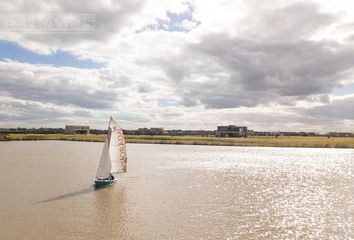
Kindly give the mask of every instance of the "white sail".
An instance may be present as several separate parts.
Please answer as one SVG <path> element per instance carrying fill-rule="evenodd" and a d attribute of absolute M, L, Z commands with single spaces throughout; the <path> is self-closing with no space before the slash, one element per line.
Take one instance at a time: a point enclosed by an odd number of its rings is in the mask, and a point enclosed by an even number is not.
<path fill-rule="evenodd" d="M 123 131 L 117 123 L 111 118 L 109 126 L 110 126 L 112 132 L 109 151 L 111 159 L 112 167 L 111 173 L 121 172 L 126 172 L 127 159 L 126 148 L 125 140 L 124 138 Z"/>
<path fill-rule="evenodd" d="M 96 176 L 97 179 L 103 179 L 108 178 L 109 175 L 111 171 L 111 166 L 112 166 L 110 158 L 109 149 L 109 142 L 110 136 L 110 132 L 108 129 L 108 132 L 104 145 L 99 165 Z"/>
<path fill-rule="evenodd" d="M 115 121 L 111 117 L 110 119 L 107 137 L 104 145 L 96 177 L 97 179 L 101 179 L 108 178 L 110 173 L 122 172 L 126 172 L 127 158 L 125 142 L 123 134 L 123 131 Z"/>

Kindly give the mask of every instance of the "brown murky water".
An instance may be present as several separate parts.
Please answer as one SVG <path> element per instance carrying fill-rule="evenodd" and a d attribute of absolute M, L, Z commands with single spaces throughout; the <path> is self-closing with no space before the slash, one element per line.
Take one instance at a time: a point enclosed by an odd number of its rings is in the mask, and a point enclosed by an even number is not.
<path fill-rule="evenodd" d="M 119 175 L 119 182 L 113 186 L 101 189 L 94 189 L 93 182 L 102 146 L 101 143 L 43 141 L 39 142 L 0 142 L 0 240 L 28 239 L 228 239 L 354 239 L 354 150 L 338 149 L 277 148 L 260 148 L 128 144 L 128 173 Z"/>

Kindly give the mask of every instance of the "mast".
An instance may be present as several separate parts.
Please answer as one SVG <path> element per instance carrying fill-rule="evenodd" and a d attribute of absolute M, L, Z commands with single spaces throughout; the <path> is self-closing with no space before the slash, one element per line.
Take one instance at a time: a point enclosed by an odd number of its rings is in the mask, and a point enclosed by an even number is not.
<path fill-rule="evenodd" d="M 111 116 L 108 127 L 108 132 L 103 148 L 99 165 L 96 176 L 97 179 L 101 179 L 108 178 L 110 173 L 126 172 L 127 166 L 127 161 L 126 146 L 123 131 L 118 124 Z"/>

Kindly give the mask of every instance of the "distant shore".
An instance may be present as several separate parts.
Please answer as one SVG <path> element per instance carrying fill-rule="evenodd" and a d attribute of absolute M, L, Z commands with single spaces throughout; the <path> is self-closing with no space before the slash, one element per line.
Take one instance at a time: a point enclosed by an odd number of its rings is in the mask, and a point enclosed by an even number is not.
<path fill-rule="evenodd" d="M 232 146 L 251 146 L 274 147 L 301 147 L 324 148 L 354 148 L 354 138 L 348 137 L 343 138 L 337 137 L 294 137 L 290 136 L 268 137 L 259 137 L 237 138 L 221 138 L 213 137 L 191 136 L 157 136 L 135 135 L 125 135 L 126 143 L 165 144 L 201 145 Z M 87 135 L 52 134 L 51 134 L 0 134 L 0 141 L 45 140 L 79 141 L 92 142 L 104 142 L 106 135 L 102 134 L 98 135 L 91 134 Z"/>

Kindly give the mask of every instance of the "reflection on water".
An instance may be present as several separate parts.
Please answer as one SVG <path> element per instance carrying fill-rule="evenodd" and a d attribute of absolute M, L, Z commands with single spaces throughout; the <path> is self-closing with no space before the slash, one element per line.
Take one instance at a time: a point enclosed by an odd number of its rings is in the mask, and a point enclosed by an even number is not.
<path fill-rule="evenodd" d="M 97 189 L 92 185 L 97 168 L 102 143 L 92 143 L 44 141 L 42 142 L 12 142 L 0 143 L 0 189 L 0 239 L 227 239 L 262 239 L 266 238 L 283 239 L 327 239 L 336 238 L 347 239 L 354 238 L 354 150 L 345 149 L 268 148 L 189 146 L 128 144 L 129 172 L 118 176 L 119 181 L 113 186 Z"/>
<path fill-rule="evenodd" d="M 95 239 L 100 239 L 104 237 L 103 239 L 127 239 L 128 233 L 125 220 L 126 220 L 126 206 L 125 191 L 123 187 L 119 186 L 108 186 L 103 188 L 99 188 L 99 192 L 95 192 L 95 218 L 95 230 L 93 235 L 95 235 Z"/>

